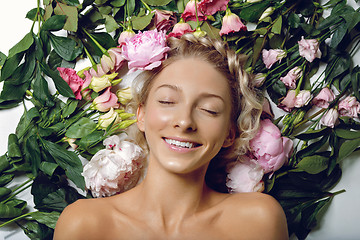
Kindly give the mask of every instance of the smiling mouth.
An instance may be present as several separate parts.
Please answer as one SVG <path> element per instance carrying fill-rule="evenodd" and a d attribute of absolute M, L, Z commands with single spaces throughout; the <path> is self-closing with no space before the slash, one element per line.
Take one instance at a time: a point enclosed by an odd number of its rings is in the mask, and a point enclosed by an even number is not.
<path fill-rule="evenodd" d="M 164 138 L 165 142 L 166 142 L 171 145 L 178 147 L 185 148 L 189 148 L 189 149 L 197 147 L 201 145 L 202 144 L 193 143 L 195 142 L 180 141 L 172 139 L 166 138 Z"/>

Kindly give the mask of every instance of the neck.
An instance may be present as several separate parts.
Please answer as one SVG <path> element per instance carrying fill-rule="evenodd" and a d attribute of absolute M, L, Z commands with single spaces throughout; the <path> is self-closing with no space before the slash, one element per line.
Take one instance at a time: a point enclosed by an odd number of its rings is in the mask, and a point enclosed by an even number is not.
<path fill-rule="evenodd" d="M 192 216 L 197 212 L 201 211 L 200 208 L 204 206 L 204 201 L 205 197 L 210 191 L 206 185 L 204 179 L 207 167 L 207 165 L 197 171 L 190 174 L 179 174 L 170 172 L 163 168 L 158 166 L 158 162 L 150 160 L 149 166 L 146 177 L 138 189 L 139 189 L 140 196 L 143 200 L 141 204 L 144 213 L 149 213 L 149 218 L 156 224 L 161 226 L 166 229 L 170 227 L 177 226 L 185 219 Z"/>

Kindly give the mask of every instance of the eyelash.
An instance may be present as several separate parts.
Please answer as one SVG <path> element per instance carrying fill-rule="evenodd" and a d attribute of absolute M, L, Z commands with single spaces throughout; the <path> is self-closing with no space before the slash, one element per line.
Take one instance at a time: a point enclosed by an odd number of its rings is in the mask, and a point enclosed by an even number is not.
<path fill-rule="evenodd" d="M 206 109 L 201 109 L 204 111 L 214 116 L 217 116 L 218 114 L 218 112 Z"/>
<path fill-rule="evenodd" d="M 208 113 L 213 116 L 217 116 L 218 114 L 218 112 L 203 108 L 200 109 L 204 111 L 207 113 Z M 174 102 L 170 101 L 162 100 L 157 101 L 161 104 L 168 105 L 174 104 Z"/>
<path fill-rule="evenodd" d="M 161 104 L 169 105 L 175 103 L 171 101 L 162 100 L 157 101 Z"/>

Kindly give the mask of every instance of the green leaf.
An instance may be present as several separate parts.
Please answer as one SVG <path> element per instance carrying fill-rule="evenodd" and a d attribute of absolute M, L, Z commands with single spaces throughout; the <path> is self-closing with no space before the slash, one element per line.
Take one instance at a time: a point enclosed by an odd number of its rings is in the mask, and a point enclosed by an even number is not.
<path fill-rule="evenodd" d="M 32 172 L 35 177 L 37 176 L 41 161 L 41 155 L 37 137 L 35 136 L 37 135 L 31 135 L 30 137 L 26 139 L 25 146 L 25 157 L 26 161 L 30 163 L 32 170 Z"/>
<path fill-rule="evenodd" d="M 10 134 L 8 137 L 8 157 L 13 158 L 22 157 L 22 154 L 20 149 L 17 135 L 13 134 Z"/>
<path fill-rule="evenodd" d="M 119 28 L 119 25 L 118 24 L 112 16 L 108 15 L 104 15 L 105 19 L 105 27 L 107 32 L 112 32 Z"/>
<path fill-rule="evenodd" d="M 35 21 L 37 20 L 38 12 L 38 8 L 35 8 L 31 9 L 31 10 L 27 12 L 26 17 L 27 18 L 31 20 L 31 21 Z M 45 13 L 45 10 L 44 9 L 40 7 L 39 9 L 39 13 L 42 17 Z"/>
<path fill-rule="evenodd" d="M 5 80 L 9 78 L 13 73 L 20 63 L 22 59 L 24 54 L 23 53 L 19 53 L 11 57 L 7 58 L 1 70 L 1 80 L 0 82 Z"/>
<path fill-rule="evenodd" d="M 115 7 L 121 7 L 125 5 L 125 0 L 114 0 L 110 2 L 111 5 Z"/>
<path fill-rule="evenodd" d="M 104 137 L 104 132 L 102 131 L 95 131 L 80 139 L 80 141 L 78 143 L 79 147 L 80 147 L 87 150 L 92 146 L 95 145 L 101 141 L 102 141 L 103 135 Z"/>
<path fill-rule="evenodd" d="M 33 90 L 33 95 L 37 101 L 38 100 L 43 106 L 47 106 L 50 107 L 54 106 L 54 102 L 52 100 L 52 95 L 50 94 L 48 84 L 46 80 L 44 79 L 40 70 L 40 68 L 38 68 L 38 70 L 35 76 L 35 79 L 33 85 L 34 92 Z"/>
<path fill-rule="evenodd" d="M 170 3 L 172 1 L 170 0 L 145 0 L 143 1 L 149 5 L 154 6 L 164 6 Z"/>
<path fill-rule="evenodd" d="M 270 4 L 270 1 L 260 1 L 244 7 L 240 12 L 239 15 L 240 18 L 250 22 L 256 22 L 260 17 L 265 10 Z"/>
<path fill-rule="evenodd" d="M 63 211 L 64 208 L 69 204 L 66 200 L 66 193 L 64 189 L 59 189 L 54 192 L 50 193 L 44 198 L 43 197 L 42 203 L 36 206 L 38 208 L 51 209 L 59 211 Z"/>
<path fill-rule="evenodd" d="M 155 13 L 152 12 L 147 15 L 140 17 L 136 17 L 132 18 L 132 25 L 134 29 L 138 30 L 142 30 L 149 25 Z"/>
<path fill-rule="evenodd" d="M 10 164 L 6 155 L 2 155 L 1 157 L 0 155 L 0 173 L 7 169 L 10 165 Z"/>
<path fill-rule="evenodd" d="M 70 138 L 80 138 L 84 137 L 92 132 L 96 129 L 97 125 L 94 121 L 88 118 L 82 117 L 84 118 L 82 118 L 71 126 L 67 131 L 65 135 Z"/>
<path fill-rule="evenodd" d="M 329 139 L 329 134 L 325 135 L 321 138 L 321 139 L 314 142 L 305 148 L 299 151 L 296 155 L 298 158 L 299 159 L 301 159 L 305 157 L 309 156 L 313 154 L 318 150 L 326 143 L 327 143 L 328 137 Z"/>
<path fill-rule="evenodd" d="M 355 131 L 348 129 L 336 128 L 335 131 L 336 135 L 341 138 L 346 139 L 353 139 L 360 138 L 360 131 Z"/>
<path fill-rule="evenodd" d="M 71 115 L 76 109 L 79 102 L 79 101 L 71 99 L 69 99 L 68 98 L 67 103 L 65 107 L 62 111 L 62 117 L 65 118 Z"/>
<path fill-rule="evenodd" d="M 49 39 L 51 44 L 58 55 L 67 61 L 72 61 L 74 60 L 82 53 L 83 47 L 82 45 L 77 45 L 77 43 L 74 39 L 58 36 L 53 35 L 55 34 L 49 33 L 48 32 Z"/>
<path fill-rule="evenodd" d="M 358 101 L 360 101 L 360 67 L 358 66 L 357 65 L 354 69 L 353 67 L 351 81 L 352 87 L 354 94 Z"/>
<path fill-rule="evenodd" d="M 273 25 L 272 29 L 272 33 L 277 34 L 281 34 L 282 26 L 282 18 L 280 15 Z"/>
<path fill-rule="evenodd" d="M 75 96 L 73 92 L 69 86 L 59 75 L 59 73 L 54 71 L 50 69 L 48 65 L 41 65 L 41 67 L 46 75 L 47 75 L 53 79 L 56 88 L 59 92 L 59 93 L 65 97 L 68 97 L 75 98 Z"/>
<path fill-rule="evenodd" d="M 315 130 L 310 129 L 303 133 L 296 136 L 295 137 L 301 140 L 309 140 L 313 139 L 326 135 L 330 133 L 331 129 L 327 127 L 323 127 L 323 128 Z"/>
<path fill-rule="evenodd" d="M 45 21 L 41 28 L 44 31 L 56 31 L 60 30 L 64 27 L 66 20 L 66 16 L 62 15 L 54 15 Z"/>
<path fill-rule="evenodd" d="M 303 158 L 297 165 L 296 167 L 301 170 L 305 171 L 311 174 L 315 174 L 319 173 L 327 168 L 329 159 L 330 158 L 318 155 L 311 155 L 313 156 L 308 156 Z"/>
<path fill-rule="evenodd" d="M 3 174 L 5 175 L 1 175 L 0 178 L 0 187 L 3 187 L 4 186 L 13 180 L 14 176 L 14 174 Z"/>
<path fill-rule="evenodd" d="M 339 152 L 338 159 L 337 161 L 339 162 L 348 156 L 356 150 L 360 145 L 360 139 L 356 139 L 352 140 L 349 140 L 344 142 L 340 147 Z"/>
<path fill-rule="evenodd" d="M 82 164 L 76 153 L 69 151 L 57 144 L 46 140 L 42 140 L 42 142 L 45 148 L 54 159 L 59 166 L 63 169 L 65 170 L 66 175 L 70 180 L 74 182 L 75 185 L 81 189 L 85 189 L 85 184 L 83 176 L 81 175 L 82 171 Z"/>
<path fill-rule="evenodd" d="M 50 162 L 46 162 L 45 161 L 41 162 L 39 169 L 43 172 L 49 176 L 53 176 L 54 173 L 56 169 L 59 165 L 55 163 Z"/>
<path fill-rule="evenodd" d="M 34 39 L 32 33 L 27 33 L 21 41 L 19 42 L 13 47 L 9 50 L 9 55 L 8 57 L 10 58 L 14 56 L 19 53 L 23 52 L 30 48 L 34 41 Z"/>
<path fill-rule="evenodd" d="M 22 211 L 22 210 L 15 207 L 13 207 L 3 203 L 0 203 L 0 218 L 13 218 L 21 215 Z"/>
<path fill-rule="evenodd" d="M 61 3 L 58 3 L 54 10 L 54 13 L 57 15 L 66 15 L 67 18 L 64 27 L 63 25 L 64 30 L 75 32 L 77 31 L 78 27 L 78 14 L 77 7 L 73 6 L 69 6 L 65 4 Z"/>
<path fill-rule="evenodd" d="M 35 212 L 31 213 L 31 217 L 38 222 L 43 224 L 49 227 L 50 228 L 55 229 L 55 226 L 60 214 L 61 213 L 53 211 L 51 212 L 43 212 L 37 211 L 39 212 Z"/>
<path fill-rule="evenodd" d="M 336 48 L 341 41 L 342 41 L 345 36 L 347 32 L 347 26 L 343 24 L 340 24 L 336 29 L 331 39 L 331 43 L 330 46 L 334 48 Z"/>

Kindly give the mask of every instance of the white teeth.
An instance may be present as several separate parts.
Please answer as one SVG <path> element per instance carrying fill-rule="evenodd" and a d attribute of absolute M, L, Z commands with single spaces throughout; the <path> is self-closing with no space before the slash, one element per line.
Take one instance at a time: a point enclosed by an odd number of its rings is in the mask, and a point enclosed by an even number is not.
<path fill-rule="evenodd" d="M 170 144 L 173 145 L 174 145 L 178 147 L 182 147 L 191 148 L 193 147 L 193 143 L 187 142 L 183 142 L 172 139 L 169 139 L 165 138 L 165 141 Z"/>

